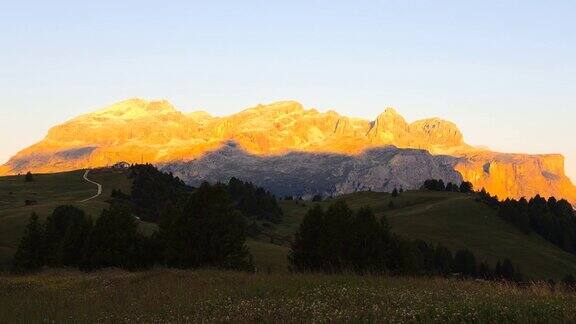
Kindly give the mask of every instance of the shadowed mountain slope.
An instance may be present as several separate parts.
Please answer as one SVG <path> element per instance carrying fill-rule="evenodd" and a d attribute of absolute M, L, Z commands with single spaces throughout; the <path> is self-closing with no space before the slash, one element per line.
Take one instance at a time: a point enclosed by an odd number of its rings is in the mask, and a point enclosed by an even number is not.
<path fill-rule="evenodd" d="M 395 188 L 418 189 L 426 179 L 442 179 L 447 182 L 459 183 L 463 180 L 453 167 L 459 159 L 448 156 L 434 156 L 424 150 L 408 149 L 399 149 L 393 146 L 371 149 L 357 155 L 326 153 L 293 152 L 281 155 L 269 156 L 262 156 L 246 153 L 235 142 L 228 142 L 225 146 L 209 153 L 198 159 L 183 163 L 160 165 L 161 169 L 172 173 L 193 186 L 199 185 L 202 181 L 217 182 L 226 182 L 233 177 L 240 178 L 266 188 L 279 196 L 301 196 L 309 198 L 317 193 L 326 196 L 338 195 L 358 191 L 391 191 Z"/>

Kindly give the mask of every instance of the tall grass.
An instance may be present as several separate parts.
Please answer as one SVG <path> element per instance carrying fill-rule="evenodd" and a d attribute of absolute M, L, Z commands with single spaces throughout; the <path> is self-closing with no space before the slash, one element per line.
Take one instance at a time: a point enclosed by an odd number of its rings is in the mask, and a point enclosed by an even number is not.
<path fill-rule="evenodd" d="M 50 270 L 39 274 L 24 276 L 0 275 L 0 323 L 34 322 L 177 322 L 370 322 L 520 322 L 524 323 L 545 322 L 576 322 L 576 294 L 561 289 L 551 290 L 546 284 L 534 284 L 523 287 L 508 284 L 433 278 L 395 278 L 376 276 L 304 274 L 254 274 L 208 270 L 194 271 L 156 269 L 148 271 L 133 273 L 117 270 L 107 270 L 87 274 L 70 270 Z"/>

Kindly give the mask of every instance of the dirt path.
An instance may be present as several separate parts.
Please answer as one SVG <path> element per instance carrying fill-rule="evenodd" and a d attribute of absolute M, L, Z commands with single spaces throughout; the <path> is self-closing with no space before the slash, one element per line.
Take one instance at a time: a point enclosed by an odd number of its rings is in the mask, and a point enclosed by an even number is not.
<path fill-rule="evenodd" d="M 95 184 L 97 187 L 97 194 L 91 197 L 80 201 L 81 202 L 85 202 L 95 198 L 101 195 L 102 193 L 102 185 L 87 178 L 90 170 L 86 170 L 83 176 L 83 179 L 90 183 Z"/>

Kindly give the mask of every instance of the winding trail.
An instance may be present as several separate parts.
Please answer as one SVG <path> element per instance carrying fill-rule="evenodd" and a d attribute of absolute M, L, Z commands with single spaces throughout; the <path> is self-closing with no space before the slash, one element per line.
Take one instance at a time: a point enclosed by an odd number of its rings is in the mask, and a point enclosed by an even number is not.
<path fill-rule="evenodd" d="M 102 193 L 102 185 L 89 179 L 88 180 L 89 169 L 87 169 L 84 174 L 83 177 L 83 179 L 90 183 L 95 184 L 97 187 L 97 194 L 93 196 L 86 199 L 79 201 L 81 202 L 85 202 L 95 198 L 101 195 Z"/>

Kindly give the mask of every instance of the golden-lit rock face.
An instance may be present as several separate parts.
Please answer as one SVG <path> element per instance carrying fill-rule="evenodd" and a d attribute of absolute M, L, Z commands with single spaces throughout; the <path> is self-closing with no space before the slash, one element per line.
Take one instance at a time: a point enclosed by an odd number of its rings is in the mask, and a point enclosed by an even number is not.
<path fill-rule="evenodd" d="M 576 190 L 564 173 L 563 158 L 559 155 L 528 155 L 495 153 L 476 149 L 464 143 L 462 134 L 452 122 L 434 118 L 408 123 L 393 108 L 388 108 L 373 121 L 342 116 L 333 111 L 321 113 L 313 109 L 305 109 L 297 102 L 289 101 L 257 106 L 226 117 L 214 117 L 204 112 L 182 114 L 166 101 L 147 101 L 139 99 L 130 99 L 96 112 L 80 116 L 50 129 L 45 139 L 21 151 L 0 169 L 0 174 L 10 174 L 27 172 L 52 172 L 110 165 L 120 161 L 135 163 L 149 162 L 158 163 L 192 160 L 220 147 L 225 141 L 233 140 L 250 153 L 261 155 L 272 155 L 295 151 L 357 154 L 369 148 L 387 145 L 393 145 L 402 148 L 415 148 L 427 150 L 433 154 L 443 154 L 462 157 L 454 168 L 478 188 L 484 187 L 490 192 L 502 198 L 540 195 L 562 197 L 576 203 Z"/>
<path fill-rule="evenodd" d="M 476 188 L 486 188 L 491 194 L 503 199 L 507 198 L 532 197 L 538 194 L 548 197 L 553 196 L 568 199 L 571 203 L 576 203 L 576 189 L 564 172 L 564 159 L 562 155 L 556 154 L 541 155 L 507 154 L 482 151 L 484 152 L 470 152 L 462 155 L 463 159 L 455 166 L 455 170 L 461 173 L 464 179 L 472 182 Z"/>

